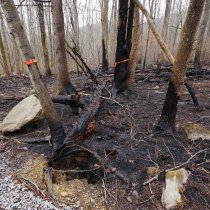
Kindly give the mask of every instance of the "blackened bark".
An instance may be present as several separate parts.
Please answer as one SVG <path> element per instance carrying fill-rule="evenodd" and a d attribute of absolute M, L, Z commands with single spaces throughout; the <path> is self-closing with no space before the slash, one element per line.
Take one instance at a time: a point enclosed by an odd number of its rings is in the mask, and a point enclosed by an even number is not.
<path fill-rule="evenodd" d="M 133 1 L 134 0 L 130 0 L 129 15 L 128 12 L 128 0 L 119 0 L 119 23 L 117 40 L 116 59 L 116 64 L 114 72 L 114 79 L 112 87 L 112 96 L 115 97 L 117 93 L 127 89 L 127 81 L 129 77 L 128 65 L 128 61 L 131 50 L 132 42 L 131 44 L 132 34 L 132 29 L 134 13 L 134 9 L 135 5 Z"/>
<path fill-rule="evenodd" d="M 163 131 L 169 133 L 170 133 L 175 130 L 175 122 L 177 110 L 177 105 L 180 97 L 176 94 L 174 85 L 173 85 L 172 81 L 169 81 L 168 89 L 167 92 L 166 97 L 163 108 L 162 113 L 157 125 L 156 126 L 156 130 L 159 131 Z"/>
<path fill-rule="evenodd" d="M 130 55 L 132 44 L 132 40 L 133 24 L 134 14 L 135 4 L 133 0 L 130 0 L 129 14 L 128 18 L 127 29 L 127 37 L 126 42 L 128 50 L 128 54 L 129 52 L 128 56 Z"/>
<path fill-rule="evenodd" d="M 59 156 L 60 151 L 62 150 L 64 145 L 63 143 L 66 135 L 65 134 L 64 129 L 62 125 L 62 123 L 60 126 L 53 124 L 52 124 L 48 122 L 49 127 L 50 129 L 51 137 L 50 141 L 52 145 L 52 149 L 51 158 L 55 158 L 55 157 Z"/>
<path fill-rule="evenodd" d="M 193 101 L 195 107 L 198 108 L 200 107 L 198 101 L 197 97 L 196 96 L 195 91 L 191 84 L 189 82 L 185 82 L 185 85 L 187 89 L 190 94 Z"/>
<path fill-rule="evenodd" d="M 107 52 L 105 47 L 105 43 L 103 38 L 102 41 L 102 67 L 103 71 L 106 71 L 104 72 L 108 71 L 108 67 Z"/>

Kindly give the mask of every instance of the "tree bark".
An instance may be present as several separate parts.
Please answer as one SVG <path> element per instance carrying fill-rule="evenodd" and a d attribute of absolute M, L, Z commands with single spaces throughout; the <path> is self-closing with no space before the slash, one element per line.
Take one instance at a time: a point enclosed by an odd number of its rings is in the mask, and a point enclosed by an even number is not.
<path fill-rule="evenodd" d="M 55 109 L 49 94 L 43 82 L 42 82 L 38 67 L 36 63 L 28 64 L 28 71 L 30 79 L 35 90 L 37 94 L 43 110 L 45 118 L 49 126 L 51 134 L 52 151 L 53 156 L 58 151 L 59 151 L 63 144 L 65 136 L 64 130 L 57 113 Z M 12 35 L 17 43 L 23 58 L 26 60 L 35 59 L 35 57 L 21 22 L 13 0 L 1 0 L 0 3 L 6 16 L 6 19 Z"/>
<path fill-rule="evenodd" d="M 161 34 L 164 40 L 166 40 L 168 31 L 168 27 L 169 21 L 171 10 L 172 0 L 167 0 L 166 3 L 165 13 L 164 17 L 164 21 Z M 157 70 L 159 74 L 160 72 L 160 71 L 162 64 L 164 60 L 164 55 L 162 51 L 161 51 L 158 56 L 157 63 Z"/>
<path fill-rule="evenodd" d="M 0 49 L 2 57 L 3 62 L 3 66 L 4 72 L 6 76 L 9 76 L 10 72 L 10 66 L 9 68 L 10 64 L 9 66 L 8 56 L 6 52 L 6 51 L 3 41 L 1 31 L 0 32 Z"/>
<path fill-rule="evenodd" d="M 50 76 L 51 74 L 50 66 L 49 61 L 49 55 L 47 46 L 46 41 L 45 23 L 44 18 L 44 12 L 43 3 L 39 2 L 41 3 L 38 3 L 38 12 L 39 22 L 41 37 L 42 49 L 44 57 L 44 61 L 45 67 L 44 76 Z"/>
<path fill-rule="evenodd" d="M 135 84 L 135 72 L 138 56 L 139 47 L 140 35 L 140 17 L 139 10 L 137 6 L 135 6 L 134 13 L 133 27 L 132 38 L 132 47 L 129 60 L 129 72 L 128 85 L 131 86 Z"/>
<path fill-rule="evenodd" d="M 210 1 L 208 0 L 206 0 L 205 7 L 202 20 L 200 26 L 200 28 L 198 34 L 198 39 L 196 48 L 195 52 L 194 61 L 194 65 L 195 69 L 201 70 L 202 69 L 201 60 L 201 56 L 203 45 L 205 33 L 207 28 L 207 24 L 209 19 L 210 11 Z"/>
<path fill-rule="evenodd" d="M 115 97 L 117 93 L 118 93 L 128 88 L 128 84 L 127 83 L 129 74 L 128 67 L 128 63 L 129 57 L 131 50 L 132 45 L 131 41 L 132 37 L 132 30 L 134 11 L 135 4 L 134 4 L 133 0 L 130 1 L 130 6 L 128 10 L 128 0 L 119 0 L 119 9 L 118 30 L 117 41 L 116 58 L 114 74 L 114 79 L 111 92 L 113 97 Z"/>
<path fill-rule="evenodd" d="M 101 15 L 102 34 L 102 71 L 108 71 L 109 64 L 108 61 L 108 30 L 108 14 L 109 0 L 102 0 Z"/>
<path fill-rule="evenodd" d="M 183 27 L 176 57 L 172 71 L 172 75 L 171 80 L 169 83 L 168 89 L 161 116 L 157 126 L 156 127 L 157 130 L 164 131 L 168 132 L 169 131 L 175 130 L 175 121 L 176 117 L 178 100 L 181 95 L 188 64 L 197 30 L 201 17 L 204 4 L 204 0 L 203 1 L 197 0 L 191 0 L 190 5 L 188 9 L 187 16 Z"/>
<path fill-rule="evenodd" d="M 64 21 L 62 5 L 62 0 L 52 0 L 52 16 L 54 33 L 55 41 L 56 56 L 57 74 L 57 94 L 60 95 L 65 93 L 70 94 L 76 91 L 75 90 L 75 89 L 71 83 L 68 71 L 68 67 L 67 60 L 65 40 Z"/>
<path fill-rule="evenodd" d="M 174 63 L 175 60 L 172 54 L 168 49 L 169 49 L 161 36 L 156 29 L 156 27 L 152 18 L 151 18 L 149 13 L 142 3 L 137 0 L 134 0 L 134 1 L 139 8 L 145 16 L 147 20 L 151 30 L 153 33 L 158 43 L 165 54 L 171 63 Z"/>

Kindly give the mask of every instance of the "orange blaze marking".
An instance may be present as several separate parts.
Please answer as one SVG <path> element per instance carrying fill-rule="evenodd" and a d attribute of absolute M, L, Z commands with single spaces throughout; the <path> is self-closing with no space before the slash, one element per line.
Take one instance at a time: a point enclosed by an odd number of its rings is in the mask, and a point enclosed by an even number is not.
<path fill-rule="evenodd" d="M 117 64 L 124 63 L 129 61 L 129 59 L 127 59 L 117 62 L 114 63 L 114 67 L 118 66 L 117 65 Z"/>
<path fill-rule="evenodd" d="M 24 61 L 24 64 L 28 65 L 37 63 L 38 61 L 35 59 L 32 59 Z"/>

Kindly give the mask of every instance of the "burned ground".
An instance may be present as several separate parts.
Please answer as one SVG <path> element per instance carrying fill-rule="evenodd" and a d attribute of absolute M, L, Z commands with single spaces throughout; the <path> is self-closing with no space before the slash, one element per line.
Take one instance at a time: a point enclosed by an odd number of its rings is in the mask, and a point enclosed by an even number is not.
<path fill-rule="evenodd" d="M 154 78 L 145 75 L 145 79 L 138 82 L 131 92 L 124 93 L 120 95 L 114 100 L 109 98 L 109 94 L 108 90 L 104 90 L 104 97 L 99 111 L 92 123 L 92 130 L 88 133 L 75 141 L 74 143 L 95 152 L 104 160 L 112 165 L 113 170 L 118 170 L 122 175 L 130 180 L 132 184 L 129 186 L 118 178 L 114 173 L 107 171 L 106 179 L 97 182 L 98 188 L 106 187 L 105 200 L 107 203 L 107 207 L 112 206 L 121 209 L 162 209 L 161 202 L 161 195 L 164 184 L 164 172 L 160 175 L 159 179 L 145 185 L 142 184 L 149 179 L 146 172 L 146 167 L 153 166 L 159 166 L 162 171 L 178 166 L 186 162 L 190 157 L 198 152 L 209 148 L 210 142 L 208 141 L 198 140 L 194 142 L 188 140 L 183 131 L 183 127 L 187 122 L 200 123 L 209 128 L 210 111 L 208 106 L 210 95 L 208 91 L 210 86 L 210 81 L 202 77 L 195 77 L 188 78 L 194 87 L 201 106 L 208 108 L 199 111 L 194 108 L 192 101 L 186 89 L 184 89 L 184 93 L 179 102 L 177 118 L 177 131 L 172 135 L 162 135 L 155 133 L 153 128 L 160 116 L 168 84 L 166 80 Z M 4 135 L 0 135 L 0 149 L 1 155 L 14 170 L 21 168 L 31 155 L 48 155 L 50 149 L 48 142 L 42 140 L 50 134 L 45 121 L 43 120 L 25 128 L 20 132 L 14 134 Z M 210 209 L 210 162 L 210 151 L 202 152 L 195 156 L 185 167 L 190 172 L 190 177 L 184 193 L 186 202 L 183 205 L 183 209 Z M 11 109 L 14 106 L 29 93 L 32 87 L 28 78 L 24 77 L 16 77 L 0 78 L 0 98 L 1 102 L 0 107 L 0 122 Z M 67 136 L 66 141 L 73 141 L 68 136 L 77 122 L 78 116 L 72 114 L 71 110 L 68 106 L 55 104 L 64 125 Z M 78 79 L 77 75 L 73 75 L 73 82 L 79 91 L 87 93 L 83 98 L 84 108 L 82 112 L 85 112 L 89 106 L 91 94 L 95 88 L 91 81 L 84 79 Z M 55 78 L 49 78 L 44 80 L 52 95 L 55 89 Z M 108 75 L 98 78 L 102 81 L 109 80 L 112 78 Z M 30 141 L 40 141 L 40 143 L 30 143 Z"/>

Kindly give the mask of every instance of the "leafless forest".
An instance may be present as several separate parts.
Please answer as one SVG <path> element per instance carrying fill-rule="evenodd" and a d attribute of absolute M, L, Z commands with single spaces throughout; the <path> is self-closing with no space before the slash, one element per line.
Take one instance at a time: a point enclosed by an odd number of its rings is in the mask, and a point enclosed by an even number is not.
<path fill-rule="evenodd" d="M 0 0 L 0 153 L 0 209 L 83 209 L 87 210 L 104 209 L 122 209 L 129 210 L 146 209 L 150 210 L 163 209 L 210 209 L 210 104 L 210 0 L 31 0 Z"/>

